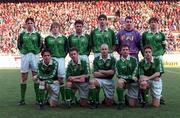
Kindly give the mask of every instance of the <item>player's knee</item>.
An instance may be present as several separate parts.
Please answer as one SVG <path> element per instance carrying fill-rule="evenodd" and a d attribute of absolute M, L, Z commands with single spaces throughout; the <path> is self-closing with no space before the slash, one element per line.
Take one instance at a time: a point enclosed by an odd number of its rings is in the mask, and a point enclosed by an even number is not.
<path fill-rule="evenodd" d="M 108 108 L 109 107 L 113 105 L 113 99 L 107 98 L 105 98 L 105 104 Z"/>
<path fill-rule="evenodd" d="M 123 88 L 125 85 L 124 80 L 123 82 L 120 78 L 117 83 L 117 85 L 119 88 Z"/>
<path fill-rule="evenodd" d="M 88 105 L 88 100 L 85 98 L 80 98 L 80 106 L 83 107 L 87 107 Z"/>
<path fill-rule="evenodd" d="M 140 84 L 140 88 L 143 89 L 147 89 L 148 87 L 148 83 L 146 81 L 142 81 Z"/>
<path fill-rule="evenodd" d="M 95 79 L 91 80 L 90 80 L 89 84 L 90 82 L 90 86 L 91 88 L 94 87 L 92 88 L 96 87 L 97 83 Z"/>
<path fill-rule="evenodd" d="M 72 82 L 67 82 L 66 85 L 66 87 L 71 88 L 72 86 Z"/>
<path fill-rule="evenodd" d="M 131 98 L 129 98 L 128 103 L 129 101 L 129 106 L 133 108 L 137 106 L 137 99 Z"/>

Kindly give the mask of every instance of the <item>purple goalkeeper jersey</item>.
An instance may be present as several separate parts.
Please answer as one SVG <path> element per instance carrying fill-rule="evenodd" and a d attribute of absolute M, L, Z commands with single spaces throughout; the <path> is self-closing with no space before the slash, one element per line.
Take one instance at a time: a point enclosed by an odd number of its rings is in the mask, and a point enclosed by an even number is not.
<path fill-rule="evenodd" d="M 121 30 L 117 33 L 116 37 L 117 36 L 118 43 L 116 47 L 116 50 L 119 54 L 121 46 L 124 45 L 128 45 L 130 48 L 130 55 L 131 55 L 137 58 L 138 60 L 138 54 L 140 50 L 140 44 L 141 36 L 139 32 L 134 29 L 130 31 L 128 31 L 125 29 Z"/>

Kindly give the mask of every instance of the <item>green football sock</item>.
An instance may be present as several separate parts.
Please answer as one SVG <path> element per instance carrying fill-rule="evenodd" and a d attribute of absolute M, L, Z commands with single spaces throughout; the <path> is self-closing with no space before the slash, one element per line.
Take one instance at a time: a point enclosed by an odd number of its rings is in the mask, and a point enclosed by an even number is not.
<path fill-rule="evenodd" d="M 75 100 L 75 93 L 72 89 L 71 91 L 71 99 L 74 100 Z"/>
<path fill-rule="evenodd" d="M 65 90 L 64 86 L 60 86 L 60 90 L 62 102 L 63 101 L 65 100 Z"/>
<path fill-rule="evenodd" d="M 66 88 L 65 90 L 66 100 L 71 100 L 71 98 L 72 90 L 70 88 Z"/>
<path fill-rule="evenodd" d="M 28 84 L 22 84 L 20 85 L 21 89 L 21 100 L 24 101 L 25 101 L 25 96 L 27 85 Z"/>
<path fill-rule="evenodd" d="M 96 101 L 99 102 L 99 100 L 100 88 L 96 88 L 96 92 L 97 90 L 96 95 Z"/>
<path fill-rule="evenodd" d="M 148 99 L 149 89 L 145 89 L 144 92 L 144 98 L 145 102 L 148 102 Z"/>
<path fill-rule="evenodd" d="M 119 103 L 123 103 L 124 93 L 124 89 L 122 88 L 117 87 L 116 90 Z"/>
<path fill-rule="evenodd" d="M 39 89 L 39 84 L 38 83 L 34 83 L 34 88 L 36 97 L 36 101 L 38 101 L 39 95 L 38 93 Z"/>
<path fill-rule="evenodd" d="M 39 89 L 39 93 L 38 91 L 39 95 L 38 94 L 39 98 L 39 102 L 43 103 L 44 101 L 45 94 L 45 90 L 43 89 Z"/>
<path fill-rule="evenodd" d="M 97 100 L 97 89 L 95 88 L 91 88 L 90 91 L 90 95 L 92 99 L 93 102 L 96 102 Z"/>
<path fill-rule="evenodd" d="M 45 92 L 45 96 L 44 99 L 46 103 L 48 100 L 48 91 Z"/>

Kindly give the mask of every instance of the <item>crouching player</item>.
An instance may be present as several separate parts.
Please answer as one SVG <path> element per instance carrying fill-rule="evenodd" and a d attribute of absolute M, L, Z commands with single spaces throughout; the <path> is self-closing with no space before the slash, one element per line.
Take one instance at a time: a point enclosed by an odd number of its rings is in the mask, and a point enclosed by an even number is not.
<path fill-rule="evenodd" d="M 69 50 L 69 54 L 71 58 L 71 60 L 68 65 L 66 72 L 66 79 L 67 77 L 66 84 L 65 94 L 66 102 L 66 107 L 70 108 L 71 106 L 71 101 L 74 100 L 76 90 L 78 90 L 80 98 L 80 106 L 82 107 L 86 107 L 88 105 L 88 101 L 89 85 L 89 78 L 87 65 L 86 61 L 82 60 L 79 56 L 77 48 L 72 48 Z"/>
<path fill-rule="evenodd" d="M 93 74 L 93 78 L 90 82 L 90 96 L 92 100 L 91 103 L 91 108 L 97 108 L 99 103 L 99 94 L 100 88 L 102 88 L 104 92 L 105 96 L 105 105 L 108 106 L 112 106 L 114 94 L 115 85 L 114 84 L 114 80 L 112 79 L 114 75 L 115 71 L 115 65 L 116 61 L 114 57 L 110 56 L 109 51 L 108 45 L 106 44 L 102 44 L 100 48 L 101 52 L 100 56 L 96 57 L 93 62 L 93 66 L 94 71 Z"/>
<path fill-rule="evenodd" d="M 43 59 L 38 63 L 38 72 L 37 77 L 39 84 L 39 103 L 40 109 L 42 109 L 45 101 L 45 93 L 47 89 L 48 95 L 48 101 L 51 107 L 53 107 L 57 106 L 58 101 L 59 89 L 60 88 L 58 80 L 58 74 L 57 76 L 58 70 L 58 62 L 51 58 L 50 50 L 44 49 L 41 53 Z"/>
<path fill-rule="evenodd" d="M 130 107 L 135 107 L 137 105 L 138 91 L 137 74 L 138 76 L 138 63 L 136 58 L 129 55 L 130 51 L 130 49 L 128 45 L 123 45 L 121 48 L 121 56 L 119 60 L 117 61 L 116 66 L 118 80 L 117 81 L 117 86 L 116 90 L 119 104 L 118 105 L 118 109 L 122 109 L 124 105 L 124 91 L 127 87 L 128 90 L 127 95 L 128 99 L 128 103 Z"/>
<path fill-rule="evenodd" d="M 152 105 L 155 107 L 159 107 L 160 105 L 160 101 L 162 89 L 162 83 L 161 78 L 160 78 L 162 73 L 164 73 L 163 67 L 160 59 L 156 58 L 153 58 L 152 53 L 152 47 L 148 46 L 145 46 L 144 49 L 144 58 L 139 64 L 139 69 L 140 77 L 139 82 L 141 90 L 141 94 L 143 99 L 143 107 L 145 107 L 148 101 L 148 93 L 149 89 L 150 89 L 152 97 Z"/>

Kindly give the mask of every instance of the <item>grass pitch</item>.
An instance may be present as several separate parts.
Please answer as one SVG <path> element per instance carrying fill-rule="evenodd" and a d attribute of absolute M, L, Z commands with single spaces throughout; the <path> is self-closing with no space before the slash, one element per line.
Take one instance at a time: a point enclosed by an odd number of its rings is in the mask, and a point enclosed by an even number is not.
<path fill-rule="evenodd" d="M 46 106 L 44 110 L 38 110 L 37 106 L 35 104 L 35 97 L 32 80 L 29 77 L 26 96 L 26 104 L 28 105 L 22 106 L 18 106 L 16 105 L 20 98 L 20 89 L 19 85 L 20 71 L 18 70 L 12 70 L 8 69 L 4 70 L 0 69 L 0 118 L 180 118 L 180 68 L 166 68 L 165 71 L 166 71 L 164 75 L 163 76 L 163 95 L 166 101 L 166 105 L 161 105 L 161 107 L 159 108 L 153 108 L 149 106 L 148 108 L 144 109 L 139 107 L 137 108 L 129 108 L 127 107 L 123 110 L 117 110 L 115 105 L 114 107 L 109 108 L 102 106 L 101 105 L 98 109 L 80 108 L 79 106 L 75 106 L 70 109 L 67 109 L 62 106 L 64 105 L 59 105 L 59 107 L 55 108 L 51 108 L 47 107 Z M 101 93 L 101 100 L 103 99 L 103 95 Z M 116 96 L 115 94 L 115 98 L 116 100 Z"/>

